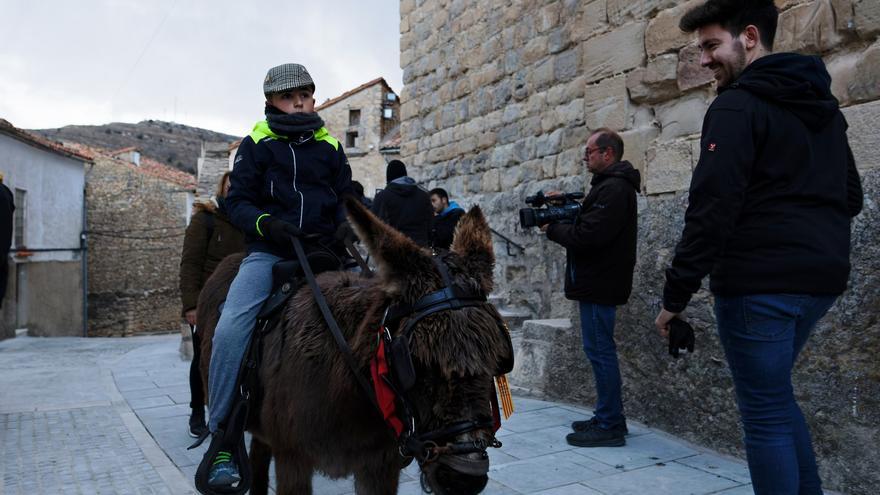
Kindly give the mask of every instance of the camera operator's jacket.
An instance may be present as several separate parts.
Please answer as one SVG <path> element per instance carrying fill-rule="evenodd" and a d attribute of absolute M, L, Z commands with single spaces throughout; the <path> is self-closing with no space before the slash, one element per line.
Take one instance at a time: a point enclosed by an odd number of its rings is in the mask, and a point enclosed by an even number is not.
<path fill-rule="evenodd" d="M 269 215 L 293 224 L 308 234 L 320 234 L 322 244 L 333 245 L 335 231 L 339 224 L 345 221 L 342 199 L 344 194 L 352 194 L 351 170 L 341 145 L 322 127 L 306 140 L 297 143 L 272 131 L 265 120 L 257 123 L 250 135 L 243 139 L 235 157 L 230 192 L 225 200 L 231 221 L 245 233 L 248 252 L 267 252 L 283 257 L 290 257 L 292 251 L 283 251 L 266 240 L 259 228 L 259 221 Z"/>
<path fill-rule="evenodd" d="M 611 165 L 602 172 L 595 174 L 591 182 L 592 187 L 582 204 L 581 210 L 574 224 L 555 223 L 548 226 L 547 237 L 567 248 L 567 258 L 565 284 L 565 295 L 568 299 L 606 305 L 621 305 L 626 303 L 632 290 L 632 279 L 636 258 L 637 222 L 637 204 L 636 195 L 640 188 L 641 176 L 626 160 Z"/>

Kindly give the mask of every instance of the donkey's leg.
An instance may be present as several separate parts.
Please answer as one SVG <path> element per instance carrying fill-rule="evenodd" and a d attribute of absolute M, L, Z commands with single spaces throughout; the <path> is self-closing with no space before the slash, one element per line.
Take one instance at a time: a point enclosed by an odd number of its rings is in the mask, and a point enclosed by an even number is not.
<path fill-rule="evenodd" d="M 270 447 L 266 444 L 260 441 L 256 437 L 252 437 L 250 453 L 250 459 L 253 475 L 252 483 L 250 491 L 250 495 L 267 495 L 269 483 L 269 471 L 272 453 Z"/>
<path fill-rule="evenodd" d="M 313 470 L 312 466 L 305 464 L 295 456 L 288 453 L 282 454 L 276 453 L 276 474 L 277 484 L 276 491 L 277 495 L 307 495 L 312 494 L 312 482 Z"/>
<path fill-rule="evenodd" d="M 357 495 L 396 495 L 398 492 L 398 486 L 400 474 L 400 467 L 394 459 L 389 462 L 379 462 L 368 465 L 363 469 L 355 473 L 355 491 Z"/>

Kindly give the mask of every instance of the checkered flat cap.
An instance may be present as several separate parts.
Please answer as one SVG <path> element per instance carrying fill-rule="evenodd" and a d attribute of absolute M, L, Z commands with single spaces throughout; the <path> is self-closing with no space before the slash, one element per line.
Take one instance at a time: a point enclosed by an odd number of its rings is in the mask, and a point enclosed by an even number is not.
<path fill-rule="evenodd" d="M 304 66 L 296 63 L 287 63 L 269 69 L 264 80 L 263 90 L 265 94 L 276 93 L 302 87 L 311 87 L 312 91 L 316 88 L 310 75 Z"/>

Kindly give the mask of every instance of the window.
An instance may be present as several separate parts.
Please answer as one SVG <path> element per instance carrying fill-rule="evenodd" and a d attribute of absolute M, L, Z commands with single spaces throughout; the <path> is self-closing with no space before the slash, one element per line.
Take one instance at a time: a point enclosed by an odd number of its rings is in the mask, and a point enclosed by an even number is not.
<path fill-rule="evenodd" d="M 359 109 L 349 110 L 349 126 L 356 126 L 360 125 L 361 112 Z"/>
<path fill-rule="evenodd" d="M 393 109 L 391 108 L 384 108 L 383 111 L 383 118 L 388 119 L 393 119 Z"/>
<path fill-rule="evenodd" d="M 358 145 L 358 131 L 346 132 L 346 148 L 356 148 Z"/>
<path fill-rule="evenodd" d="M 25 246 L 25 230 L 26 208 L 26 191 L 21 189 L 16 188 L 14 192 L 14 199 L 15 209 L 13 226 L 14 224 L 14 244 L 17 249 Z"/>

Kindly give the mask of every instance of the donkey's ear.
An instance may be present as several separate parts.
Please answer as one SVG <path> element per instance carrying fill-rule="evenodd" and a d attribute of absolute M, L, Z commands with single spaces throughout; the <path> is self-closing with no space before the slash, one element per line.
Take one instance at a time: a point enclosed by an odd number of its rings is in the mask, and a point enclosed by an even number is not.
<path fill-rule="evenodd" d="M 459 255 L 470 273 L 479 279 L 481 286 L 487 295 L 493 289 L 493 269 L 495 260 L 490 228 L 479 206 L 474 206 L 465 214 L 461 217 L 456 227 L 451 247 L 451 251 Z"/>
<path fill-rule="evenodd" d="M 358 199 L 349 195 L 344 198 L 348 218 L 359 239 L 364 243 L 372 258 L 376 263 L 382 276 L 390 282 L 398 282 L 408 274 L 417 273 L 421 269 L 430 270 L 432 265 L 429 254 L 423 251 L 417 244 L 408 237 L 387 225 L 366 208 Z"/>

